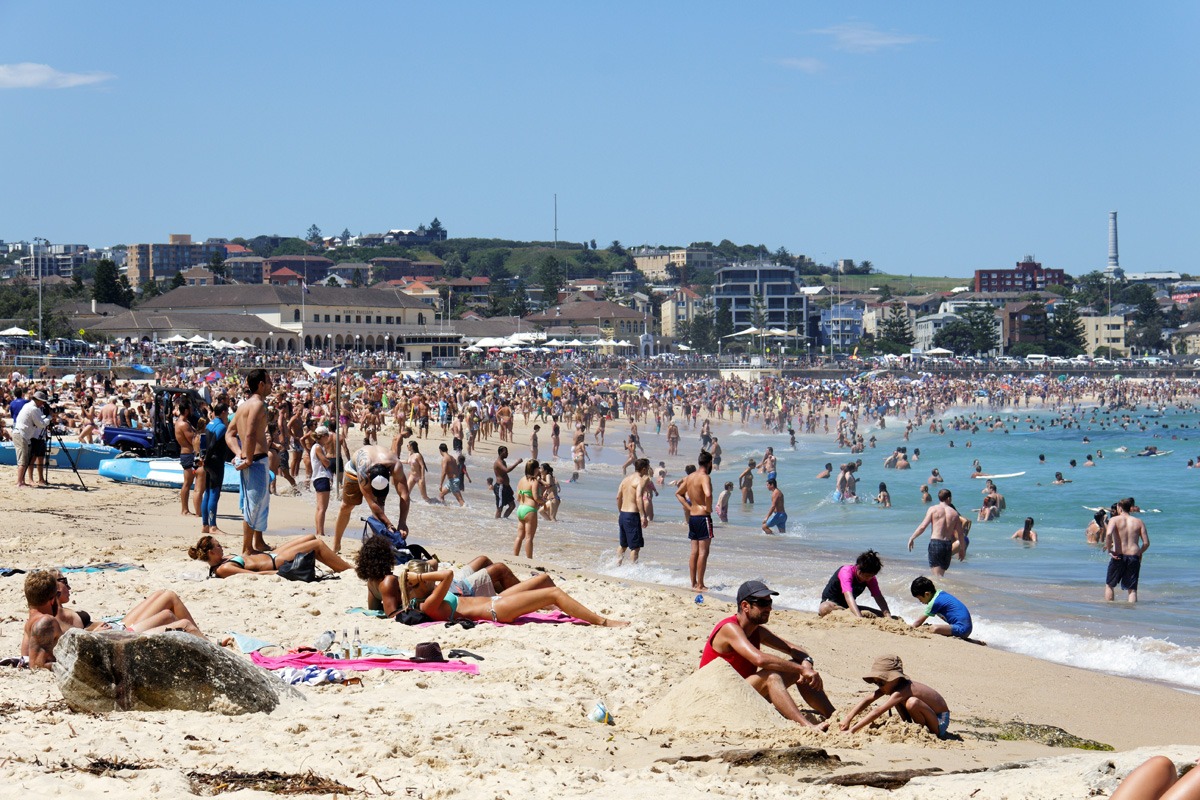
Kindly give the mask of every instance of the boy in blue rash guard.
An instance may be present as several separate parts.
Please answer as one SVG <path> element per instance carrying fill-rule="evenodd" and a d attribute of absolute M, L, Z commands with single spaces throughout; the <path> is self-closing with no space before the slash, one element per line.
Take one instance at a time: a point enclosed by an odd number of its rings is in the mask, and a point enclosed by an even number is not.
<path fill-rule="evenodd" d="M 911 585 L 912 596 L 925 605 L 924 613 L 910 624 L 912 628 L 918 628 L 931 616 L 939 617 L 944 623 L 931 623 L 928 627 L 933 633 L 968 640 L 973 629 L 973 625 L 970 613 L 966 606 L 957 598 L 945 591 L 938 591 L 933 583 L 929 578 L 922 576 L 915 579 Z"/>

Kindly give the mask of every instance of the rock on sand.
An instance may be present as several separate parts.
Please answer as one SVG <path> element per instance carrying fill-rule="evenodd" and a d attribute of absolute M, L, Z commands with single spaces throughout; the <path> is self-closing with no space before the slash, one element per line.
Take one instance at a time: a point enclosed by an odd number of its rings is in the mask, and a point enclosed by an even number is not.
<path fill-rule="evenodd" d="M 106 712 L 128 710 L 174 710 L 213 711 L 229 715 L 273 711 L 283 698 L 300 698 L 299 693 L 260 668 L 201 637 L 176 631 L 145 635 L 71 630 L 61 638 L 55 649 L 53 672 L 68 706 L 77 711 Z"/>

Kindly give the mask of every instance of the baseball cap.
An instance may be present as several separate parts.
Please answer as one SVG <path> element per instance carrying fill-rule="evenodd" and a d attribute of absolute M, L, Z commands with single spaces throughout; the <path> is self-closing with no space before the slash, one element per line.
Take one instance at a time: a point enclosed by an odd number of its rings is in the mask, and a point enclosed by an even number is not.
<path fill-rule="evenodd" d="M 39 390 L 33 393 L 33 399 L 43 402 L 49 402 L 49 399 L 47 395 L 44 391 Z"/>
<path fill-rule="evenodd" d="M 753 598 L 759 598 L 771 596 L 778 596 L 779 593 L 771 590 L 761 581 L 747 581 L 740 586 L 736 596 L 736 601 L 738 605 L 745 600 Z"/>

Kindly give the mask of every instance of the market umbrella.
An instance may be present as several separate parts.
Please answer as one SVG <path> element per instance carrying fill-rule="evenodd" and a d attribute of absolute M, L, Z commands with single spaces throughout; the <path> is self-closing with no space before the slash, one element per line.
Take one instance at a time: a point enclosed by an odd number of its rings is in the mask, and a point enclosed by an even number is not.
<path fill-rule="evenodd" d="M 201 336 L 197 334 L 190 338 L 186 340 L 191 343 L 200 344 L 207 343 L 208 340 Z"/>
<path fill-rule="evenodd" d="M 181 335 L 177 334 L 162 341 L 165 343 L 169 343 L 173 344 L 180 343 L 184 343 L 189 340 Z"/>

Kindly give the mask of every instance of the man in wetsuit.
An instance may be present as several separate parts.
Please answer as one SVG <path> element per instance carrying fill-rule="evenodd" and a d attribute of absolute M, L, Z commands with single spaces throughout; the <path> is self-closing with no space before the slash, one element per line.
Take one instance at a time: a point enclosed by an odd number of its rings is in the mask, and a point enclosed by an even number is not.
<path fill-rule="evenodd" d="M 804 650 L 774 634 L 765 627 L 770 618 L 773 596 L 779 595 L 760 581 L 747 581 L 740 586 L 736 596 L 737 614 L 720 621 L 709 636 L 700 661 L 701 668 L 717 658 L 725 660 L 786 718 L 810 728 L 824 727 L 812 722 L 804 715 L 788 690 L 795 684 L 806 703 L 827 719 L 834 713 L 834 707 L 824 692 L 822 678 L 815 670 L 813 660 Z M 785 653 L 786 659 L 762 651 L 763 646 Z"/>

